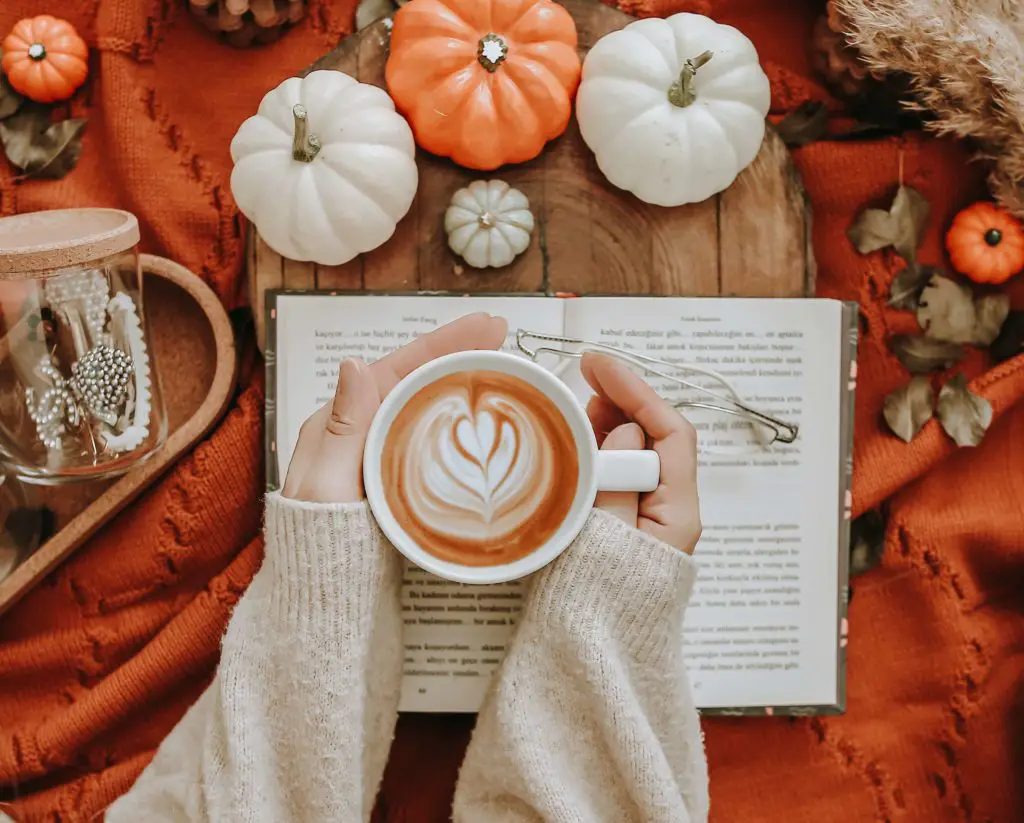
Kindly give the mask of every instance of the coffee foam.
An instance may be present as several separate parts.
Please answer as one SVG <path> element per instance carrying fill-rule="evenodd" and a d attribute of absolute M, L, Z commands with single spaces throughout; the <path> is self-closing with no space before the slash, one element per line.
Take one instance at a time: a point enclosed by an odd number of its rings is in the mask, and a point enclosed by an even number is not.
<path fill-rule="evenodd" d="M 575 497 L 579 471 L 577 453 L 571 428 L 552 400 L 520 378 L 492 370 L 453 373 L 424 387 L 399 411 L 386 436 L 381 457 L 382 479 L 388 504 L 397 520 L 422 549 L 440 558 L 465 565 L 496 565 L 512 562 L 539 548 L 548 540 L 568 514 Z"/>

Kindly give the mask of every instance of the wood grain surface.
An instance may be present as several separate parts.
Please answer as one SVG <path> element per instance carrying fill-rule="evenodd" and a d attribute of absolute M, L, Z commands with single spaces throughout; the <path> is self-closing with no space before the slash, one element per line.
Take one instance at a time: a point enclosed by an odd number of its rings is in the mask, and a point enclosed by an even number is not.
<path fill-rule="evenodd" d="M 233 393 L 237 363 L 231 322 L 215 293 L 190 270 L 163 258 L 142 254 L 144 304 L 151 347 L 167 411 L 169 433 L 164 445 L 141 465 L 117 479 L 82 482 L 53 487 L 23 486 L 30 507 L 44 506 L 54 514 L 56 533 L 8 576 L 0 581 L 0 615 L 8 609 L 45 575 L 141 493 L 212 427 L 225 411 Z"/>
<path fill-rule="evenodd" d="M 340 267 L 325 267 L 283 259 L 250 229 L 248 270 L 250 295 L 262 347 L 265 291 L 273 288 L 387 291 L 435 290 L 461 292 L 565 292 L 598 294 L 802 296 L 813 292 L 815 269 L 810 247 L 809 204 L 787 148 L 770 126 L 757 158 L 725 192 L 702 203 L 673 208 L 650 206 L 605 181 L 573 118 L 566 131 L 532 161 L 481 175 L 418 149 L 419 188 L 413 205 L 388 243 Z M 453 192 L 475 179 L 495 177 L 505 180 L 528 196 L 537 222 L 530 247 L 508 267 L 477 271 L 449 251 L 442 218 Z M 383 88 L 391 20 L 385 17 L 347 39 L 308 69 L 334 69 Z M 633 18 L 596 0 L 560 0 L 576 21 L 581 58 L 600 37 L 629 23 Z"/>

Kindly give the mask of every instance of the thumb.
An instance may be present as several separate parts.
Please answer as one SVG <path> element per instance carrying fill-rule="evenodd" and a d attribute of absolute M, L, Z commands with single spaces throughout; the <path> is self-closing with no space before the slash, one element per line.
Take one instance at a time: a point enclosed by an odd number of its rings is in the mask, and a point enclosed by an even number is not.
<path fill-rule="evenodd" d="M 595 501 L 595 507 L 613 514 L 626 522 L 628 526 L 636 527 L 638 520 L 639 494 L 635 492 L 599 492 Z M 645 442 L 644 433 L 640 426 L 635 423 L 626 423 L 618 426 L 609 433 L 601 446 L 601 450 L 626 450 L 643 449 Z"/>
<path fill-rule="evenodd" d="M 341 365 L 335 394 L 325 424 L 325 430 L 321 445 L 321 456 L 332 462 L 342 461 L 341 469 L 348 470 L 350 461 L 358 471 L 361 462 L 363 445 L 371 423 L 380 401 L 376 383 L 368 366 L 362 360 L 347 357 Z"/>

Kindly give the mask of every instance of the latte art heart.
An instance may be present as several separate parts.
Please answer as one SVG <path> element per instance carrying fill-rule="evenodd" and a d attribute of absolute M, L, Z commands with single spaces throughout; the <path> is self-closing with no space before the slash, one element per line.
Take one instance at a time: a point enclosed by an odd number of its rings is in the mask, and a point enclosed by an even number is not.
<path fill-rule="evenodd" d="M 528 383 L 498 372 L 472 372 L 452 375 L 427 386 L 402 409 L 391 426 L 382 454 L 382 473 L 389 502 L 398 521 L 428 551 L 463 564 L 500 564 L 539 547 L 567 515 L 574 496 L 578 474 L 577 457 L 571 430 L 553 402 Z"/>
<path fill-rule="evenodd" d="M 526 450 L 521 452 L 519 428 L 507 419 L 496 419 L 496 412 L 486 409 L 478 412 L 473 420 L 468 415 L 456 418 L 455 425 L 442 432 L 438 452 L 438 464 L 429 466 L 430 486 L 441 503 L 478 513 L 483 522 L 491 523 L 498 517 L 502 508 L 526 480 L 531 454 L 531 439 L 525 438 Z"/>
<path fill-rule="evenodd" d="M 553 470 L 552 457 L 528 412 L 504 398 L 483 395 L 476 410 L 468 408 L 468 398 L 462 395 L 448 398 L 429 409 L 418 427 L 417 435 L 429 447 L 407 455 L 405 475 L 410 499 L 424 504 L 411 503 L 428 528 L 452 533 L 464 539 L 490 538 L 519 527 L 539 503 L 545 484 Z"/>

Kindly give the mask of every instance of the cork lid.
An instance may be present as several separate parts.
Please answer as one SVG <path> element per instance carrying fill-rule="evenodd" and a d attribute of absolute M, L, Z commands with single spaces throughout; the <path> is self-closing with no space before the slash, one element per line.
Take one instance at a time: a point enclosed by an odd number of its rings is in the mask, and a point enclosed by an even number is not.
<path fill-rule="evenodd" d="M 0 218 L 0 280 L 38 278 L 52 271 L 88 264 L 101 258 L 128 250 L 139 242 L 140 234 L 137 218 L 131 212 L 105 208 L 74 208 L 33 212 Z"/>

